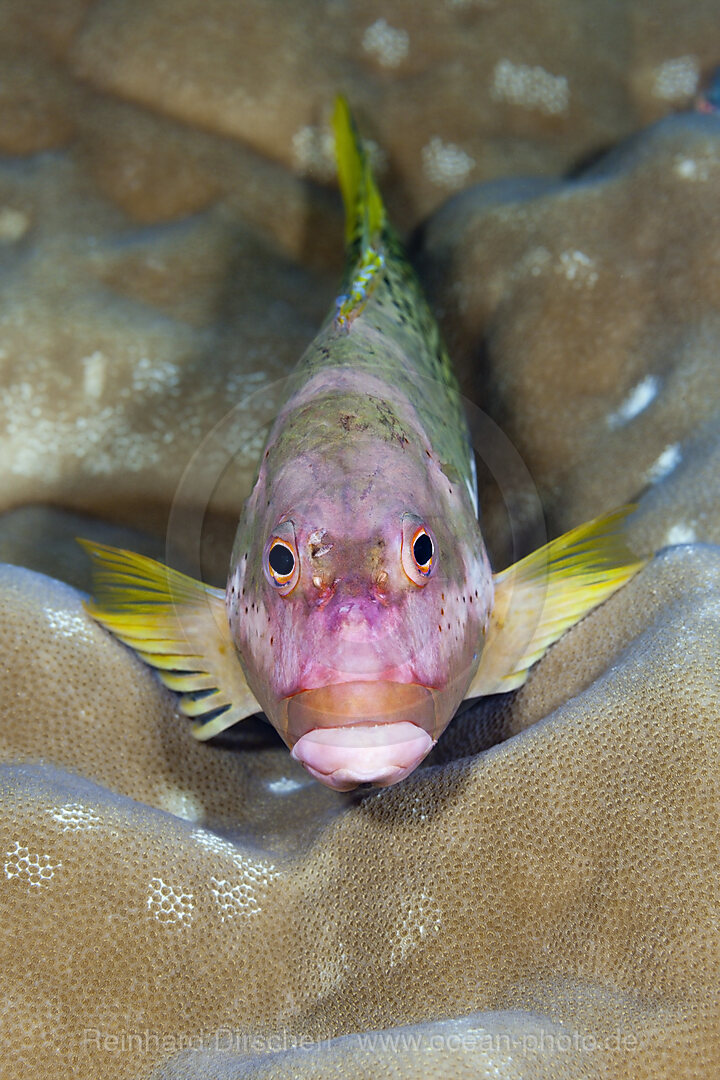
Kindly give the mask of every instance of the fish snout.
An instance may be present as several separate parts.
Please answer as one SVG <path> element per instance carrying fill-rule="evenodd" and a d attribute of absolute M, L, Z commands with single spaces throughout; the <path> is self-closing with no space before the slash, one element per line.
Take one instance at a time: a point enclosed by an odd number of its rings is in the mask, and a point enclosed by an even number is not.
<path fill-rule="evenodd" d="M 389 574 L 384 569 L 367 578 L 361 577 L 344 578 L 335 576 L 330 572 L 315 571 L 311 579 L 313 588 L 311 602 L 323 608 L 331 603 L 341 619 L 345 615 L 348 621 L 358 621 L 372 616 L 367 613 L 376 612 L 379 606 L 387 606 Z"/>

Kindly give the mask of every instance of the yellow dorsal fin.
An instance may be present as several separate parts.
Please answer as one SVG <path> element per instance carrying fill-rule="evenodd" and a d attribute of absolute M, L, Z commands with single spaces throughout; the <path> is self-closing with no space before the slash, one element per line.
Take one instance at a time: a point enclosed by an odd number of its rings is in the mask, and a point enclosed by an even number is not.
<path fill-rule="evenodd" d="M 382 233 L 386 220 L 384 205 L 371 171 L 367 153 L 360 139 L 347 102 L 342 96 L 337 96 L 333 119 L 333 127 L 338 174 L 346 215 L 346 243 L 350 246 L 359 236 L 362 249 L 376 246 Z"/>
<path fill-rule="evenodd" d="M 525 682 L 530 668 L 563 633 L 624 584 L 644 565 L 646 560 L 638 560 L 628 548 L 622 534 L 622 523 L 636 507 L 626 506 L 566 533 L 510 567 L 494 576 L 495 600 L 478 669 L 466 694 L 468 698 L 515 689 Z"/>
<path fill-rule="evenodd" d="M 261 709 L 248 687 L 230 632 L 225 606 L 225 594 L 142 555 L 102 544 L 78 540 L 93 559 L 94 598 L 86 606 L 90 615 L 136 652 L 141 659 L 156 669 L 164 684 L 180 695 L 180 710 L 197 720 L 192 732 L 199 740 L 205 740 Z"/>

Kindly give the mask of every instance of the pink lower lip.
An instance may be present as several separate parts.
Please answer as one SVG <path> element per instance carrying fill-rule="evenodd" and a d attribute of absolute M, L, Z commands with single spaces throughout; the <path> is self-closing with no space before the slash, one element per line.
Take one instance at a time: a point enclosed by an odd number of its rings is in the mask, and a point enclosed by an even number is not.
<path fill-rule="evenodd" d="M 337 790 L 349 790 L 361 783 L 372 783 L 385 787 L 404 778 L 422 761 L 435 743 L 436 712 L 432 692 L 422 685 L 386 680 L 336 682 L 298 693 L 286 700 L 288 729 L 286 738 L 293 754 L 318 781 Z"/>
<path fill-rule="evenodd" d="M 401 721 L 376 725 L 368 724 L 316 729 L 304 735 L 294 746 L 291 754 L 320 782 L 336 790 L 350 790 L 361 783 L 372 783 L 379 786 L 388 786 L 404 778 L 422 761 L 435 743 L 425 730 L 410 722 Z"/>

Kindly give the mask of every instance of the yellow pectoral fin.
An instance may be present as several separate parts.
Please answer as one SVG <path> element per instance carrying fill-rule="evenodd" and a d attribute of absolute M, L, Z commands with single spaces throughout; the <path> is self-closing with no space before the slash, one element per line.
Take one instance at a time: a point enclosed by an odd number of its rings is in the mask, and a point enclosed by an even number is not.
<path fill-rule="evenodd" d="M 197 721 L 192 730 L 196 738 L 205 740 L 261 709 L 248 686 L 230 633 L 223 592 L 193 579 L 144 556 L 105 545 L 78 540 L 93 559 L 94 598 L 85 606 L 91 616 L 137 653 L 142 660 L 156 669 L 163 683 L 181 696 L 180 710 Z"/>
<path fill-rule="evenodd" d="M 629 580 L 647 561 L 637 559 L 626 545 L 622 532 L 623 521 L 636 507 L 627 506 L 590 522 L 563 535 L 502 572 L 494 575 L 495 600 L 479 666 L 465 697 L 469 698 L 513 690 L 524 683 L 530 668 L 562 634 Z"/>

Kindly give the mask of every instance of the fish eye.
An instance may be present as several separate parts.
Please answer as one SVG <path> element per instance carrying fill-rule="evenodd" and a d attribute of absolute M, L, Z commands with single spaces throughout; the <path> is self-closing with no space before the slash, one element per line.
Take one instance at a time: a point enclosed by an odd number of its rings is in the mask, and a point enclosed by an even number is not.
<path fill-rule="evenodd" d="M 280 523 L 269 539 L 265 549 L 264 564 L 265 573 L 268 580 L 277 590 L 282 595 L 287 595 L 296 585 L 299 575 L 299 564 L 293 524 L 290 520 Z"/>
<path fill-rule="evenodd" d="M 280 584 L 285 584 L 292 574 L 295 564 L 295 557 L 290 547 L 281 540 L 277 539 L 272 543 L 268 557 L 268 562 L 271 573 L 274 579 Z"/>
<path fill-rule="evenodd" d="M 434 552 L 434 546 L 431 538 L 422 525 L 417 531 L 413 539 L 412 546 L 413 556 L 418 569 L 422 574 L 428 574 L 431 568 Z"/>
<path fill-rule="evenodd" d="M 401 556 L 403 569 L 408 578 L 416 585 L 420 587 L 424 586 L 433 571 L 437 560 L 435 540 L 428 526 L 416 515 L 407 513 L 403 517 L 403 528 Z"/>

